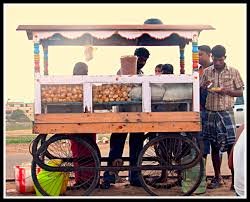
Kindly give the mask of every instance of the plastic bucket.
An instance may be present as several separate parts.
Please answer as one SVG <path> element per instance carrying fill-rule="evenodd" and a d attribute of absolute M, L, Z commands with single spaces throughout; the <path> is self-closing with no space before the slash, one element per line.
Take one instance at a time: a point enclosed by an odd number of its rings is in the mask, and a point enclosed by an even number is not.
<path fill-rule="evenodd" d="M 200 171 L 200 163 L 198 163 L 193 167 L 188 169 L 183 172 L 182 190 L 184 193 L 188 190 L 194 185 L 194 181 L 198 178 Z M 204 166 L 203 174 L 202 179 L 200 184 L 194 192 L 194 194 L 202 194 L 206 192 L 206 174 L 205 176 L 206 171 Z M 205 162 L 204 158 L 202 159 L 204 164 L 205 165 Z"/>
<path fill-rule="evenodd" d="M 16 186 L 16 190 L 21 193 L 33 193 L 35 192 L 34 185 L 31 174 L 31 163 L 27 163 L 23 164 L 14 166 L 14 173 Z M 40 168 L 38 166 L 37 171 L 37 173 L 40 172 Z"/>

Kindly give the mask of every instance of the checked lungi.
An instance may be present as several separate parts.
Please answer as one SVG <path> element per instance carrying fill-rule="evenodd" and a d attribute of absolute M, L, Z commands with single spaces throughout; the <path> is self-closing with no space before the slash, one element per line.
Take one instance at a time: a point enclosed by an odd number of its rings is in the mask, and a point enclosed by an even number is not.
<path fill-rule="evenodd" d="M 230 113 L 229 111 L 209 111 L 207 110 L 205 115 L 206 117 L 206 123 L 204 123 L 204 127 L 203 138 L 208 140 L 213 144 L 222 152 L 224 152 L 228 150 L 228 146 L 234 144 L 235 142 L 235 127 L 231 118 Z"/>

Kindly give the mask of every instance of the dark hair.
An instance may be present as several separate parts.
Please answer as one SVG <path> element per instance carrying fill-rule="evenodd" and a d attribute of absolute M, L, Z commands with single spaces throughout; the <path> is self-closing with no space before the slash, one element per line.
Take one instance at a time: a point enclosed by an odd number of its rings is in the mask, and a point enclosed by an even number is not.
<path fill-rule="evenodd" d="M 144 24 L 163 24 L 161 20 L 156 18 L 152 18 L 148 19 L 145 21 L 144 20 Z"/>
<path fill-rule="evenodd" d="M 226 55 L 226 50 L 224 46 L 220 45 L 217 45 L 213 47 L 211 53 L 212 51 L 212 56 L 219 58 L 222 57 L 226 56 L 225 53 Z"/>
<path fill-rule="evenodd" d="M 173 66 L 170 64 L 163 64 L 161 68 L 162 74 L 173 74 L 174 70 Z"/>
<path fill-rule="evenodd" d="M 162 65 L 164 64 L 158 64 L 158 66 L 157 64 L 155 68 L 162 68 Z"/>
<path fill-rule="evenodd" d="M 75 64 L 73 71 L 73 75 L 87 75 L 88 71 L 88 67 L 86 63 L 80 62 L 79 62 Z"/>
<path fill-rule="evenodd" d="M 201 51 L 207 52 L 205 53 L 209 54 L 211 53 L 211 48 L 207 45 L 202 45 L 197 48 Z"/>
<path fill-rule="evenodd" d="M 149 58 L 150 53 L 149 52 L 146 48 L 142 47 L 141 48 L 137 48 L 134 53 L 134 55 L 138 56 L 139 57 Z"/>

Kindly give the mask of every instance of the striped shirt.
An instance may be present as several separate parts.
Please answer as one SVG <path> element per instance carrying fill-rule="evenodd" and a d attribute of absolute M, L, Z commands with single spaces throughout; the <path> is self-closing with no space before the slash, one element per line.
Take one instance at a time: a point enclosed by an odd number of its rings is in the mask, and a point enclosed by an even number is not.
<path fill-rule="evenodd" d="M 213 83 L 213 87 L 221 87 L 232 90 L 235 90 L 243 87 L 244 85 L 243 81 L 237 69 L 230 67 L 225 64 L 225 68 L 220 72 L 216 71 L 216 70 L 213 65 L 209 67 L 204 70 L 204 73 L 201 79 L 201 85 L 203 85 L 206 81 L 210 81 Z M 223 111 L 231 109 L 234 105 L 234 97 L 227 95 L 221 95 L 217 93 L 213 93 L 209 92 L 208 93 L 206 101 L 206 109 L 212 111 Z"/>

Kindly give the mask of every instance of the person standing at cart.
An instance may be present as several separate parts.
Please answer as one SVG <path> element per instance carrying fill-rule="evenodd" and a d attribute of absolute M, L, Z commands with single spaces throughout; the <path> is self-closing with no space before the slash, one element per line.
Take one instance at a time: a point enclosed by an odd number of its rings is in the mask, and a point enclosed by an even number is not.
<path fill-rule="evenodd" d="M 211 48 L 207 45 L 202 45 L 198 47 L 199 53 L 199 65 L 200 65 L 198 70 L 200 79 L 201 79 L 205 69 L 213 64 L 211 60 Z M 206 191 L 206 162 L 207 156 L 210 152 L 210 143 L 208 140 L 204 139 L 203 140 L 204 148 L 202 152 L 203 152 L 204 164 L 204 175 L 202 179 L 201 183 L 197 189 L 196 192 L 203 193 Z M 203 138 L 203 135 L 204 125 L 206 121 L 205 116 L 206 107 L 205 109 L 206 100 L 208 92 L 207 89 L 205 89 L 201 87 L 200 90 L 200 111 L 202 127 L 202 130 L 199 135 L 200 138 Z"/>
<path fill-rule="evenodd" d="M 172 64 L 163 64 L 161 70 L 161 74 L 174 74 L 174 68 Z"/>
<path fill-rule="evenodd" d="M 199 53 L 199 64 L 200 64 L 199 68 L 199 72 L 200 80 L 205 70 L 205 69 L 213 64 L 211 61 L 211 48 L 207 45 L 202 45 L 198 47 Z M 205 113 L 206 107 L 205 109 L 206 100 L 208 92 L 207 89 L 205 89 L 201 87 L 200 90 L 200 109 L 202 124 L 202 128 L 204 128 L 204 123 L 206 122 L 205 117 Z M 210 152 L 210 144 L 208 140 L 203 140 L 204 146 L 203 157 L 205 158 L 205 162 L 207 158 L 207 154 L 211 153 Z M 203 137 L 203 134 L 201 130 L 200 136 Z"/>
<path fill-rule="evenodd" d="M 169 111 L 178 111 L 179 104 L 165 104 L 163 105 L 153 105 L 152 108 L 152 112 Z M 166 74 L 174 74 L 174 68 L 172 64 L 169 64 L 165 63 L 167 64 L 162 64 L 161 67 L 161 71 L 160 73 L 161 75 Z M 160 86 L 164 86 L 162 85 L 160 84 Z"/>
<path fill-rule="evenodd" d="M 156 64 L 155 71 L 155 75 L 160 75 L 161 74 L 161 70 L 162 64 L 158 64 L 157 66 Z"/>
<path fill-rule="evenodd" d="M 91 151 L 79 143 L 74 140 L 71 140 L 71 147 L 73 158 L 80 158 L 80 160 L 74 162 L 74 166 L 76 167 L 83 166 L 93 166 L 90 161 L 89 163 L 84 162 L 80 163 L 81 159 L 91 156 Z M 83 170 L 84 171 L 74 171 L 75 175 L 75 183 L 73 186 L 76 188 L 86 188 L 89 186 L 87 182 L 88 181 L 92 178 L 94 177 L 95 173 L 96 172 Z M 96 134 L 94 133 L 86 133 L 84 134 L 74 134 L 74 136 L 77 136 L 88 142 L 93 148 L 97 150 L 97 153 L 100 158 L 100 153 L 98 147 L 96 143 Z M 88 68 L 87 64 L 82 62 L 79 62 L 75 64 L 73 71 L 73 75 L 88 75 Z"/>
<path fill-rule="evenodd" d="M 244 84 L 238 70 L 234 68 L 230 67 L 225 63 L 226 55 L 226 48 L 220 45 L 217 45 L 212 48 L 212 53 L 213 65 L 205 69 L 203 75 L 201 79 L 201 87 L 206 88 L 213 80 L 213 87 L 217 88 L 213 90 L 209 88 L 208 93 L 206 100 L 206 108 L 205 117 L 206 121 L 204 125 L 203 135 L 204 139 L 209 140 L 211 145 L 211 155 L 214 167 L 215 176 L 211 181 L 211 183 L 206 187 L 212 189 L 220 187 L 222 179 L 220 172 L 220 168 L 221 162 L 219 152 L 227 152 L 229 157 L 230 152 L 235 141 L 235 126 L 231 117 L 230 112 L 234 105 L 234 97 L 239 97 L 243 95 L 243 90 Z M 231 169 L 232 177 L 232 181 L 231 188 L 233 188 L 233 182 L 234 176 L 233 169 Z"/>
<path fill-rule="evenodd" d="M 178 108 L 179 104 L 166 104 L 164 105 L 158 105 L 152 106 L 152 112 L 159 112 L 174 111 L 178 111 Z M 161 75 L 166 74 L 174 74 L 174 68 L 172 64 L 162 64 L 160 73 Z M 161 172 L 161 175 L 152 182 L 155 183 L 161 183 L 165 182 L 167 178 L 167 172 L 164 168 Z M 152 132 L 148 133 L 149 136 L 149 141 L 157 136 L 158 136 L 166 134 L 167 133 L 161 132 L 156 132 L 158 133 Z M 168 144 L 167 142 L 166 144 Z"/>
<path fill-rule="evenodd" d="M 110 139 L 110 148 L 108 160 L 108 166 L 117 165 L 115 166 L 119 166 L 123 163 L 118 164 L 116 163 L 120 162 L 123 152 L 126 138 L 128 133 L 112 133 Z M 136 166 L 137 161 L 139 154 L 143 147 L 144 133 L 130 133 L 129 140 L 129 150 L 130 162 L 130 166 Z M 142 70 L 150 54 L 146 48 L 142 47 L 135 50 L 134 55 L 138 57 L 137 62 L 137 74 L 140 75 L 144 74 Z M 116 182 L 116 177 L 114 173 L 110 173 L 109 171 L 105 171 L 103 177 L 103 182 L 100 188 L 106 189 L 110 188 L 110 184 Z M 141 112 L 142 110 L 141 105 L 135 105 L 131 106 L 119 106 L 119 112 Z M 138 171 L 129 171 L 129 177 L 130 185 L 135 186 L 142 186 L 138 178 Z M 117 73 L 118 75 L 121 74 L 119 69 Z"/>

